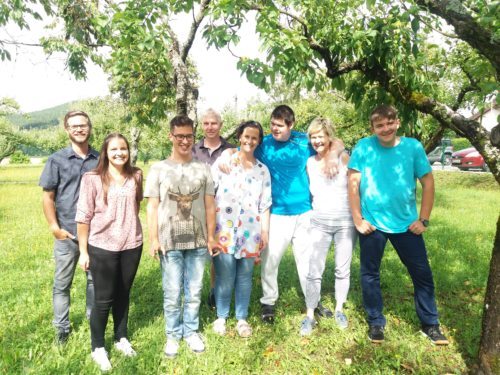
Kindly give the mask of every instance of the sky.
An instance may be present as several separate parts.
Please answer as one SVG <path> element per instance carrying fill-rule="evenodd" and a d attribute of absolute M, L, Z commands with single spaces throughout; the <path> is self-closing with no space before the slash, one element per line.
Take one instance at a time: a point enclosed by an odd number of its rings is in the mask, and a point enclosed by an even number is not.
<path fill-rule="evenodd" d="M 109 94 L 107 75 L 97 66 L 91 63 L 87 65 L 88 73 L 87 81 L 77 80 L 66 69 L 64 55 L 58 53 L 48 57 L 40 47 L 18 46 L 10 49 L 12 61 L 0 61 L 0 97 L 10 97 L 16 100 L 24 113 L 48 108 L 71 101 Z M 266 98 L 265 93 L 249 83 L 236 68 L 237 59 L 226 50 L 218 51 L 214 48 L 207 49 L 199 33 L 191 50 L 191 57 L 196 63 L 201 80 L 200 85 L 200 99 L 198 105 L 200 111 L 211 107 L 221 112 L 226 106 L 235 107 L 235 97 L 238 96 L 237 105 L 239 109 L 243 108 L 247 101 L 255 97 Z M 0 30 L 0 39 L 14 40 L 26 43 L 37 43 L 39 38 L 46 33 L 41 22 L 30 22 L 30 30 L 19 30 L 14 24 Z M 257 40 L 251 24 L 242 29 L 242 40 L 236 48 L 232 48 L 234 53 L 248 56 L 259 56 Z M 177 27 L 182 41 L 186 31 Z M 187 23 L 180 19 L 174 27 Z"/>

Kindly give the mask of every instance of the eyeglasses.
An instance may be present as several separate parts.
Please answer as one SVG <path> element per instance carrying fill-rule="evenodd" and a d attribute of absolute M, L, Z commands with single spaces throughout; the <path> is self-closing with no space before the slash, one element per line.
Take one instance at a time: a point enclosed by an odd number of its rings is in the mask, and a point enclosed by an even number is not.
<path fill-rule="evenodd" d="M 72 131 L 82 130 L 86 130 L 90 127 L 89 126 L 88 124 L 75 124 L 73 125 L 68 125 L 67 128 Z"/>
<path fill-rule="evenodd" d="M 190 142 L 194 140 L 194 135 L 192 134 L 170 134 L 179 142 L 185 140 Z"/>

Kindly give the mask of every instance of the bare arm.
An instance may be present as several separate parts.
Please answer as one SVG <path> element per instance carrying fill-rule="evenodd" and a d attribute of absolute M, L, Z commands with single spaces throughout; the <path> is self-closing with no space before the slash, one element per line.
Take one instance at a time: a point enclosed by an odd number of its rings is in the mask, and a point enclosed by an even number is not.
<path fill-rule="evenodd" d="M 330 145 L 330 149 L 325 159 L 325 163 L 323 168 L 323 172 L 326 176 L 331 178 L 335 176 L 338 172 L 338 163 L 340 154 L 344 151 L 344 146 L 343 142 L 339 139 L 333 138 Z"/>
<path fill-rule="evenodd" d="M 425 175 L 421 178 L 419 180 L 422 186 L 422 195 L 420 213 L 420 218 L 414 222 L 410 225 L 409 230 L 418 235 L 423 233 L 427 229 L 420 220 L 421 219 L 429 220 L 433 206 L 434 200 L 435 189 L 434 184 L 434 179 L 431 171 Z"/>
<path fill-rule="evenodd" d="M 348 194 L 353 220 L 357 230 L 361 233 L 365 235 L 372 233 L 376 228 L 370 223 L 362 217 L 361 211 L 360 198 L 359 187 L 361 179 L 361 173 L 358 171 L 349 168 L 348 176 L 349 174 L 348 185 Z"/>
<path fill-rule="evenodd" d="M 237 148 L 228 148 L 222 152 L 218 160 L 218 167 L 220 171 L 226 174 L 229 174 L 231 170 L 230 159 L 231 156 L 238 151 Z"/>
<path fill-rule="evenodd" d="M 158 230 L 158 214 L 159 200 L 158 196 L 153 198 L 148 198 L 148 201 L 146 209 L 147 223 L 148 227 L 150 247 L 149 251 L 150 255 L 156 259 L 158 259 L 158 252 L 161 251 L 165 255 L 165 250 L 161 246 L 159 241 Z"/>
<path fill-rule="evenodd" d="M 269 233 L 270 213 L 270 209 L 268 209 L 263 213 L 261 215 L 261 232 L 260 251 L 264 250 L 267 246 L 269 242 Z"/>
<path fill-rule="evenodd" d="M 216 209 L 215 200 L 213 195 L 205 195 L 204 197 L 205 209 L 206 213 L 207 235 L 207 239 L 208 239 L 207 243 L 208 251 L 211 256 L 215 256 L 219 254 L 218 246 L 215 240 L 216 213 Z"/>
<path fill-rule="evenodd" d="M 51 232 L 56 239 L 61 240 L 68 239 L 66 238 L 74 239 L 73 235 L 59 226 L 57 219 L 55 205 L 55 191 L 43 190 L 43 211 Z"/>
<path fill-rule="evenodd" d="M 90 265 L 88 251 L 88 242 L 89 228 L 89 224 L 77 223 L 77 233 L 80 253 L 79 262 L 80 267 L 85 271 L 87 271 Z"/>

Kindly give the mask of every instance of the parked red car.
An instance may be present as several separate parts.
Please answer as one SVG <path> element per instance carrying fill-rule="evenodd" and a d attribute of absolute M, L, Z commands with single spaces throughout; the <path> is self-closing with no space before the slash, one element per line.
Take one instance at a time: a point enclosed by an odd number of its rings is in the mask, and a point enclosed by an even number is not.
<path fill-rule="evenodd" d="M 485 171 L 489 171 L 489 169 L 480 153 L 473 147 L 465 149 L 452 153 L 452 165 L 459 168 L 460 170 L 479 169 Z"/>

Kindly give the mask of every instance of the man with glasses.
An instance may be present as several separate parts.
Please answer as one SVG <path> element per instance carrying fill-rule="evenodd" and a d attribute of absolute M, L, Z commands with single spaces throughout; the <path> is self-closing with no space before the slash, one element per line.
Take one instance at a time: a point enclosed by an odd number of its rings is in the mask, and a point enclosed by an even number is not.
<path fill-rule="evenodd" d="M 70 290 L 79 256 L 79 249 L 76 237 L 76 206 L 79 196 L 81 176 L 86 172 L 94 169 L 97 165 L 99 153 L 92 149 L 88 143 L 91 132 L 91 122 L 89 116 L 83 111 L 69 111 L 64 118 L 64 127 L 70 141 L 69 146 L 51 155 L 48 159 L 40 178 L 39 184 L 43 189 L 43 210 L 51 232 L 55 239 L 54 251 L 55 269 L 53 292 L 54 325 L 57 331 L 56 339 L 59 344 L 63 344 L 67 341 L 70 331 L 69 311 L 70 303 Z M 86 308 L 86 317 L 89 319 L 94 297 L 91 275 L 87 271 Z"/>
<path fill-rule="evenodd" d="M 211 166 L 217 159 L 223 151 L 229 148 L 235 148 L 236 146 L 226 141 L 220 134 L 223 123 L 220 114 L 212 108 L 208 108 L 202 116 L 202 125 L 204 137 L 193 146 L 193 157 L 198 160 Z M 210 290 L 208 298 L 208 304 L 210 308 L 215 309 L 215 294 L 214 290 L 215 286 L 215 271 L 212 263 L 211 268 Z"/>
<path fill-rule="evenodd" d="M 208 253 L 215 256 L 215 215 L 214 186 L 209 166 L 192 158 L 192 149 L 194 140 L 193 121 L 185 115 L 178 115 L 171 120 L 169 137 L 172 144 L 172 151 L 169 158 L 153 165 L 147 178 L 144 196 L 148 198 L 147 209 L 147 217 L 150 245 L 150 255 L 160 260 L 164 298 L 165 327 L 167 342 L 164 351 L 166 356 L 171 358 L 177 355 L 180 340 L 184 339 L 191 350 L 196 353 L 204 352 L 205 345 L 198 333 L 199 323 L 199 312 L 204 268 Z M 181 296 L 184 290 L 183 303 Z"/>

